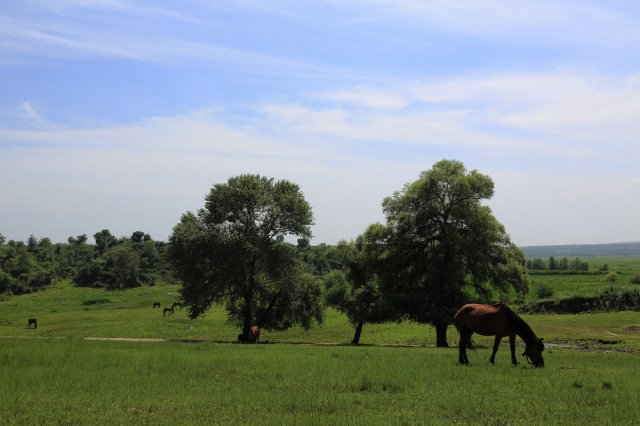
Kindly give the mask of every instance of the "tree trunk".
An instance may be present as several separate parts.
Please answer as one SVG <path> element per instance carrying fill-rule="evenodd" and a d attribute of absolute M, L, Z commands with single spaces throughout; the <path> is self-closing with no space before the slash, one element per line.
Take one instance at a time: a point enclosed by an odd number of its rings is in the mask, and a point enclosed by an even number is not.
<path fill-rule="evenodd" d="M 250 329 L 252 326 L 253 319 L 252 298 L 252 293 L 246 293 L 244 297 L 244 301 L 245 305 L 243 308 L 243 327 L 242 332 L 243 340 L 250 341 L 251 334 Z"/>
<path fill-rule="evenodd" d="M 364 323 L 362 322 L 358 322 L 358 325 L 357 323 L 355 334 L 351 343 L 352 344 L 356 345 L 360 343 L 359 342 L 363 326 Z"/>
<path fill-rule="evenodd" d="M 433 324 L 436 330 L 436 347 L 449 347 L 447 340 L 447 329 L 448 325 L 445 321 L 441 320 L 434 320 Z"/>

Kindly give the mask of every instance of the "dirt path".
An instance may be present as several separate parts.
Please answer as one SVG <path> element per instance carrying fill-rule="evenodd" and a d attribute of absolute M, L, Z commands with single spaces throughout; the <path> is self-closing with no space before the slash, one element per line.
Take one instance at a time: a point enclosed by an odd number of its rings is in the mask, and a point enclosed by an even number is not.
<path fill-rule="evenodd" d="M 83 337 L 82 340 L 95 341 L 129 342 L 152 343 L 182 343 L 201 344 L 205 343 L 228 344 L 239 344 L 235 341 L 225 340 L 180 339 L 170 338 L 138 338 L 116 337 Z M 274 341 L 265 341 L 258 344 L 272 344 L 310 346 L 314 346 L 337 347 L 341 346 L 350 347 L 377 347 L 420 348 L 435 348 L 435 345 L 409 345 L 387 344 L 366 344 L 352 345 L 348 343 L 316 342 Z M 640 355 L 640 350 L 628 348 L 582 346 L 573 344 L 553 343 L 545 343 L 546 349 L 558 349 L 582 351 L 622 352 Z M 65 337 L 48 336 L 0 336 L 0 339 L 65 339 Z M 475 349 L 490 349 L 490 346 L 476 346 Z M 450 348 L 456 348 L 453 344 Z"/>

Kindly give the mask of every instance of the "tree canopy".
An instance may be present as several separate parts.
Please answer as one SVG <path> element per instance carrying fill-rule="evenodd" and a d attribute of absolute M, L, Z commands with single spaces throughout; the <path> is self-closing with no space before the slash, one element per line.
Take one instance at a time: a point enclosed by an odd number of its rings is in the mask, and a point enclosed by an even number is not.
<path fill-rule="evenodd" d="M 388 250 L 387 240 L 388 236 L 387 228 L 380 224 L 372 224 L 355 241 L 349 243 L 342 241 L 333 249 L 332 256 L 336 261 L 345 267 L 341 270 L 330 271 L 325 277 L 325 285 L 327 289 L 326 302 L 340 311 L 346 314 L 350 321 L 356 328 L 351 344 L 358 344 L 365 323 L 378 323 L 396 319 L 399 314 L 394 305 L 393 297 L 385 291 L 385 278 L 391 271 L 386 261 Z"/>
<path fill-rule="evenodd" d="M 489 208 L 481 203 L 493 195 L 493 182 L 489 177 L 474 170 L 469 172 L 460 161 L 442 160 L 428 170 L 421 173 L 419 179 L 384 200 L 383 209 L 392 232 L 391 245 L 397 262 L 399 279 L 395 279 L 396 293 L 402 295 L 401 308 L 412 319 L 420 322 L 431 323 L 436 327 L 438 346 L 446 346 L 446 328 L 456 310 L 469 299 L 469 289 L 475 292 L 474 298 L 488 299 L 493 288 L 504 294 L 512 285 L 518 293 L 526 292 L 528 282 L 523 255 L 511 241 L 503 226 L 497 221 Z"/>
<path fill-rule="evenodd" d="M 288 181 L 247 174 L 231 178 L 225 183 L 214 184 L 206 198 L 205 207 L 196 213 L 188 212 L 184 214 L 170 237 L 169 257 L 183 285 L 182 296 L 193 319 L 200 316 L 215 303 L 224 304 L 227 310 L 229 322 L 242 327 L 244 336 L 248 336 L 251 325 L 277 329 L 287 328 L 295 323 L 309 328 L 314 321 L 322 321 L 319 281 L 310 274 L 306 274 L 293 245 L 285 243 L 284 239 L 289 236 L 307 239 L 311 237 L 312 211 L 298 186 Z"/>

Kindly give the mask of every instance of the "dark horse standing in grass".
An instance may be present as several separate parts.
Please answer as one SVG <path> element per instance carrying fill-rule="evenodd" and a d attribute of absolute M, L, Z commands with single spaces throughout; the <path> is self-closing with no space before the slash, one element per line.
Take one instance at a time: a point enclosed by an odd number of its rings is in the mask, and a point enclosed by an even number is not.
<path fill-rule="evenodd" d="M 460 335 L 459 352 L 459 364 L 470 364 L 465 350 L 470 346 L 471 337 L 474 332 L 485 336 L 496 336 L 490 362 L 494 363 L 496 353 L 500 342 L 503 337 L 509 336 L 512 364 L 517 365 L 515 350 L 515 338 L 517 334 L 527 344 L 523 356 L 536 367 L 544 367 L 544 361 L 542 355 L 544 349 L 543 338 L 539 339 L 528 324 L 506 305 L 502 304 L 489 305 L 479 304 L 465 304 L 454 316 L 454 323 Z"/>

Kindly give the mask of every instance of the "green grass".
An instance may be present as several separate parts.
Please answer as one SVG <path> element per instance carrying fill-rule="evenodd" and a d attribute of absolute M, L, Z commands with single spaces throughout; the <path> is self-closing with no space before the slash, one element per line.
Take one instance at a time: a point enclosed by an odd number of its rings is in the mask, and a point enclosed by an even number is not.
<path fill-rule="evenodd" d="M 214 308 L 202 317 L 195 320 L 189 319 L 186 310 L 177 310 L 173 316 L 162 316 L 162 309 L 152 308 L 154 300 L 168 306 L 177 299 L 178 285 L 163 285 L 112 292 L 95 289 L 77 288 L 66 282 L 62 282 L 49 289 L 33 294 L 12 297 L 0 303 L 0 336 L 27 337 L 83 338 L 92 337 L 117 338 L 144 338 L 233 342 L 240 330 L 236 327 L 226 324 L 226 316 L 221 308 Z M 570 315 L 523 315 L 524 319 L 530 323 L 536 333 L 548 342 L 603 346 L 597 341 L 616 342 L 605 346 L 615 349 L 640 350 L 640 313 L 622 312 Z M 345 344 L 352 340 L 354 329 L 345 316 L 334 310 L 327 310 L 325 323 L 307 330 L 297 327 L 281 332 L 264 331 L 260 338 L 264 341 L 279 342 Z M 361 344 L 382 345 L 433 345 L 436 341 L 433 327 L 406 321 L 401 323 L 365 324 L 361 340 Z M 26 324 L 29 317 L 36 317 L 40 326 L 36 329 L 27 329 Z M 454 345 L 458 338 L 452 326 L 449 330 L 449 342 Z M 492 339 L 476 336 L 475 340 L 482 345 L 491 345 Z M 105 303 L 89 303 L 97 300 Z"/>
<path fill-rule="evenodd" d="M 532 282 L 529 292 L 524 301 L 531 302 L 538 300 L 537 291 L 538 286 L 543 285 L 549 285 L 554 291 L 553 299 L 561 299 L 576 296 L 592 297 L 612 286 L 619 288 L 627 289 L 638 288 L 638 285 L 631 284 L 630 281 L 633 276 L 640 273 L 640 257 L 613 257 L 611 258 L 587 258 L 583 259 L 589 262 L 591 272 L 597 269 L 600 265 L 607 263 L 609 267 L 609 271 L 615 271 L 619 273 L 617 281 L 613 284 L 607 280 L 607 274 L 573 275 L 535 275 L 535 272 L 530 275 Z"/>
<path fill-rule="evenodd" d="M 457 365 L 457 348 L 439 349 L 424 346 L 436 342 L 433 327 L 409 322 L 374 325 L 366 323 L 359 348 L 347 345 L 354 331 L 344 315 L 329 309 L 324 325 L 307 330 L 296 328 L 282 332 L 264 332 L 260 339 L 281 344 L 255 345 L 231 344 L 240 330 L 226 324 L 223 310 L 215 308 L 197 320 L 189 319 L 184 309 L 169 317 L 151 306 L 156 300 L 168 306 L 178 298 L 177 285 L 164 285 L 113 292 L 75 287 L 65 281 L 49 289 L 29 295 L 9 297 L 0 302 L 0 337 L 0 400 L 0 418 L 3 424 L 411 424 L 634 424 L 640 423 L 640 356 L 640 312 L 622 312 L 573 315 L 528 315 L 522 316 L 546 342 L 604 349 L 591 351 L 564 350 L 549 344 L 545 353 L 546 368 L 533 370 L 527 363 L 512 367 L 506 343 L 498 352 L 495 367 L 488 363 L 492 338 L 474 337 L 479 349 L 469 351 L 470 367 Z M 86 337 L 162 338 L 175 340 L 165 343 L 90 341 Z M 38 317 L 38 329 L 26 329 L 26 318 Z M 450 327 L 449 342 L 455 344 L 458 337 Z M 185 343 L 189 339 L 202 343 Z"/>
<path fill-rule="evenodd" d="M 524 424 L 636 424 L 640 419 L 640 396 L 638 389 L 640 358 L 630 354 L 552 350 L 547 352 L 547 368 L 535 369 L 527 365 L 511 366 L 507 353 L 499 353 L 495 367 L 488 364 L 489 351 L 481 349 L 470 351 L 471 366 L 458 366 L 456 349 L 367 347 L 330 347 L 295 345 L 265 345 L 95 342 L 70 339 L 0 339 L 0 357 L 3 375 L 0 384 L 0 416 L 5 424 L 284 424 Z"/>

